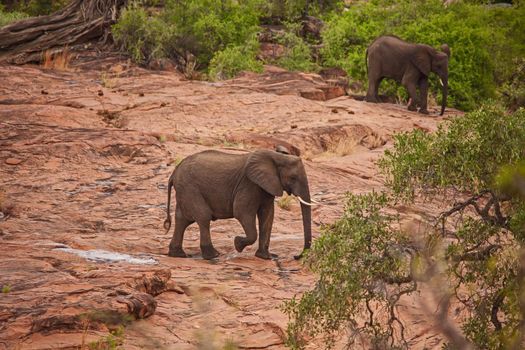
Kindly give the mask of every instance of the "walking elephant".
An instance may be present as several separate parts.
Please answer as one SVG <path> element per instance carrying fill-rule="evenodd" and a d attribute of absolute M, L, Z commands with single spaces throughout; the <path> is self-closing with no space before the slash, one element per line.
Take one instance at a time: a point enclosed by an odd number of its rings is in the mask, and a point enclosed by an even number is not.
<path fill-rule="evenodd" d="M 194 154 L 184 159 L 176 168 L 168 180 L 168 194 L 167 217 L 163 225 L 167 231 L 171 227 L 170 206 L 172 186 L 176 189 L 175 231 L 169 247 L 169 257 L 186 257 L 182 245 L 185 229 L 196 221 L 200 230 L 200 248 L 204 259 L 211 259 L 219 255 L 212 243 L 210 235 L 210 222 L 218 219 L 235 218 L 240 222 L 247 237 L 237 236 L 234 240 L 235 249 L 240 252 L 247 246 L 253 244 L 257 240 L 256 217 L 259 225 L 259 246 L 255 256 L 265 259 L 270 259 L 269 246 L 274 214 L 274 197 L 283 195 L 283 191 L 297 196 L 301 202 L 304 237 L 304 250 L 309 249 L 311 244 L 311 219 L 310 196 L 307 176 L 300 157 L 267 150 L 260 150 L 245 154 L 230 154 L 212 150 Z"/>
<path fill-rule="evenodd" d="M 441 47 L 441 52 L 427 45 L 409 43 L 395 36 L 382 36 L 373 41 L 366 50 L 366 60 L 369 85 L 365 101 L 372 102 L 378 102 L 378 91 L 379 85 L 383 78 L 391 78 L 402 84 L 407 89 L 410 99 L 408 109 L 415 112 L 419 106 L 419 113 L 427 114 L 428 77 L 431 71 L 439 76 L 442 86 L 442 103 L 440 115 L 443 115 L 447 103 L 448 85 L 448 63 L 450 56 L 450 49 L 445 43 Z M 417 94 L 419 88 L 419 99 Z"/>

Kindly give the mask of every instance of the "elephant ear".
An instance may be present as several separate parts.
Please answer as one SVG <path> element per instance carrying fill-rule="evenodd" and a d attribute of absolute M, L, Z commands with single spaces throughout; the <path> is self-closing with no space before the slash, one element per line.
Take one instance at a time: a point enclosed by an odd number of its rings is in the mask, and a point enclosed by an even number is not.
<path fill-rule="evenodd" d="M 249 156 L 246 165 L 246 175 L 251 181 L 258 185 L 268 193 L 274 196 L 281 196 L 283 193 L 283 189 L 277 167 L 273 159 L 270 151 L 256 151 Z"/>
<path fill-rule="evenodd" d="M 431 55 L 427 47 L 422 45 L 417 45 L 415 49 L 414 53 L 411 58 L 411 61 L 424 75 L 429 76 L 431 69 Z"/>
<path fill-rule="evenodd" d="M 441 47 L 441 51 L 444 52 L 450 59 L 451 54 L 449 46 L 446 44 L 442 44 Z"/>

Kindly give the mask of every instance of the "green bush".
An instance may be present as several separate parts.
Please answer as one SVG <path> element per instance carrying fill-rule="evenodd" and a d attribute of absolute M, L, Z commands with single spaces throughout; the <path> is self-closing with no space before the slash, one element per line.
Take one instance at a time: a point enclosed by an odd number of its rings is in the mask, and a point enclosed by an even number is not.
<path fill-rule="evenodd" d="M 35 16 L 46 15 L 61 9 L 67 5 L 71 0 L 14 0 L 12 1 L 0 1 L 0 7 L 6 6 L 4 8 L 10 12 L 21 12 L 26 14 L 30 16 Z"/>
<path fill-rule="evenodd" d="M 285 21 L 298 21 L 303 15 L 307 14 L 313 16 L 322 16 L 333 11 L 342 9 L 344 1 L 340 0 L 320 0 L 316 1 L 306 0 L 270 0 L 272 1 L 267 1 L 263 4 L 265 19 L 272 20 L 273 18 L 274 22 L 281 23 Z"/>
<path fill-rule="evenodd" d="M 31 0 L 25 5 L 20 7 L 20 10 L 27 13 L 31 16 L 35 16 L 46 15 L 59 10 L 64 7 L 68 4 L 70 0 Z"/>
<path fill-rule="evenodd" d="M 2 5 L 0 5 L 0 27 L 2 27 L 8 24 L 24 18 L 28 17 L 28 15 L 22 12 L 13 11 L 11 12 L 5 11 Z"/>
<path fill-rule="evenodd" d="M 195 55 L 199 64 L 206 67 L 217 52 L 225 49 L 230 46 L 242 46 L 257 33 L 259 21 L 261 0 L 250 0 L 244 1 L 226 0 L 222 1 L 210 0 L 167 0 L 166 9 L 161 15 L 165 22 L 172 26 L 175 32 L 172 38 L 171 47 L 183 51 L 188 51 Z"/>
<path fill-rule="evenodd" d="M 520 107 L 525 107 L 525 58 L 516 58 L 514 66 L 516 71 L 510 74 L 510 79 L 502 84 L 498 90 L 498 94 L 501 99 L 511 110 L 515 110 Z"/>
<path fill-rule="evenodd" d="M 460 109 L 471 110 L 482 101 L 495 96 L 497 86 L 507 81 L 514 70 L 515 58 L 525 56 L 525 6 L 516 6 L 512 8 L 502 8 L 458 2 L 445 8 L 440 0 L 402 1 L 378 0 L 351 5 L 349 10 L 331 18 L 323 34 L 323 66 L 341 66 L 353 77 L 366 81 L 365 49 L 377 37 L 384 34 L 394 34 L 410 42 L 424 43 L 436 47 L 445 42 L 451 47 L 452 53 L 449 68 L 449 104 Z M 406 96 L 405 91 L 391 83 L 382 88 L 392 95 L 399 94 Z M 440 89 L 437 79 L 432 76 L 430 92 L 437 96 Z"/>
<path fill-rule="evenodd" d="M 210 63 L 209 72 L 209 76 L 214 80 L 221 80 L 233 78 L 241 71 L 246 71 L 261 72 L 263 68 L 262 63 L 256 59 L 259 46 L 257 39 L 255 37 L 246 44 L 241 46 L 231 46 L 221 51 L 216 52 Z"/>
<path fill-rule="evenodd" d="M 116 41 L 125 51 L 129 52 L 134 61 L 141 63 L 146 63 L 154 58 L 171 57 L 186 57 L 187 52 L 195 56 L 198 68 L 208 68 L 209 64 L 213 62 L 210 73 L 214 78 L 219 79 L 230 77 L 238 71 L 246 69 L 259 71 L 261 66 L 255 60 L 256 49 L 253 39 L 258 30 L 258 21 L 260 14 L 261 0 L 253 0 L 240 2 L 232 0 L 219 1 L 209 0 L 194 0 L 190 1 L 174 0 L 167 0 L 163 8 L 151 15 L 137 2 L 131 3 L 122 13 L 118 23 L 113 26 L 113 33 Z M 242 54 L 246 55 L 244 60 L 240 59 Z"/>
<path fill-rule="evenodd" d="M 284 45 L 284 54 L 277 62 L 278 65 L 291 71 L 306 71 L 306 72 L 315 70 L 316 66 L 312 60 L 312 54 L 310 46 L 297 34 L 300 27 L 289 24 L 287 30 L 278 39 L 280 44 Z"/>
<path fill-rule="evenodd" d="M 138 63 L 145 63 L 155 58 L 160 58 L 168 56 L 166 49 L 166 44 L 171 38 L 173 34 L 173 27 L 161 20 L 161 18 L 149 16 L 145 9 L 135 3 L 133 3 L 122 11 L 119 21 L 113 26 L 112 31 L 115 40 L 121 47 L 121 48 L 129 53 L 134 61 Z"/>
<path fill-rule="evenodd" d="M 437 188 L 441 189 L 451 187 L 461 191 L 477 192 L 493 186 L 492 182 L 495 175 L 502 166 L 516 163 L 525 157 L 523 151 L 525 147 L 525 110 L 521 109 L 512 114 L 508 114 L 499 106 L 487 105 L 462 117 L 440 125 L 438 131 L 432 134 L 426 134 L 419 130 L 395 136 L 395 149 L 385 151 L 385 156 L 379 164 L 388 177 L 387 185 L 397 193 L 410 199 L 415 192 L 430 188 Z"/>
<path fill-rule="evenodd" d="M 406 348 L 404 319 L 397 309 L 401 297 L 421 290 L 428 294 L 440 301 L 437 312 L 430 304 L 424 312 L 435 319 L 435 325 L 451 343 L 446 348 L 466 348 L 457 337 L 450 337 L 450 330 L 457 321 L 466 339 L 480 349 L 518 349 L 525 331 L 521 326 L 525 309 L 523 294 L 525 287 L 525 156 L 525 108 L 508 115 L 501 107 L 487 105 L 475 111 L 449 121 L 434 134 L 426 134 L 418 130 L 395 136 L 393 149 L 385 153 L 380 166 L 387 177 L 388 194 L 349 195 L 343 216 L 331 226 L 324 227 L 320 236 L 314 243 L 305 262 L 318 277 L 314 288 L 286 303 L 283 310 L 289 315 L 288 344 L 293 348 L 303 348 L 308 336 L 323 335 L 329 347 L 343 330 L 349 330 L 349 348 L 364 347 L 355 343 L 365 335 L 372 344 L 371 348 Z M 401 224 L 389 212 L 402 199 L 412 205 L 421 205 L 415 198 L 436 201 L 444 211 L 432 218 L 426 227 L 411 229 Z M 451 303 L 459 316 L 456 320 L 449 320 L 448 307 Z M 426 284 L 428 288 L 420 289 L 420 284 Z"/>

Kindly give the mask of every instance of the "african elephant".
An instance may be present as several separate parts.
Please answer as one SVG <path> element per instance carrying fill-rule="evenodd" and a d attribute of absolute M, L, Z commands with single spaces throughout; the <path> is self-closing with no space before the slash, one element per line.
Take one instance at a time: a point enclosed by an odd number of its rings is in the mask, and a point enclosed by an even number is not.
<path fill-rule="evenodd" d="M 383 78 L 392 78 L 406 87 L 410 97 L 408 109 L 414 112 L 419 104 L 419 113 L 428 114 L 427 106 L 428 78 L 431 71 L 438 75 L 443 87 L 442 92 L 443 96 L 440 116 L 443 115 L 447 101 L 448 85 L 448 63 L 450 56 L 450 49 L 445 43 L 441 47 L 442 53 L 427 45 L 408 43 L 395 36 L 382 36 L 373 41 L 366 50 L 366 61 L 369 85 L 365 101 L 372 102 L 378 102 L 378 91 L 379 85 Z M 417 88 L 419 88 L 420 97 L 417 96 Z"/>
<path fill-rule="evenodd" d="M 311 219 L 310 196 L 307 176 L 300 157 L 267 150 L 260 150 L 245 154 L 232 154 L 209 150 L 189 156 L 180 163 L 169 178 L 168 192 L 167 216 L 163 227 L 168 231 L 171 225 L 170 206 L 172 186 L 176 189 L 175 231 L 169 247 L 169 257 L 186 257 L 182 245 L 185 229 L 196 221 L 200 230 L 200 248 L 204 259 L 211 259 L 219 255 L 212 244 L 210 234 L 210 222 L 218 219 L 235 218 L 240 222 L 247 237 L 237 236 L 234 240 L 235 249 L 239 252 L 257 241 L 256 216 L 259 224 L 259 246 L 255 256 L 265 259 L 270 259 L 269 244 L 274 215 L 274 197 L 283 195 L 283 190 L 298 197 L 301 202 L 304 236 L 304 250 L 309 249 L 311 244 Z"/>

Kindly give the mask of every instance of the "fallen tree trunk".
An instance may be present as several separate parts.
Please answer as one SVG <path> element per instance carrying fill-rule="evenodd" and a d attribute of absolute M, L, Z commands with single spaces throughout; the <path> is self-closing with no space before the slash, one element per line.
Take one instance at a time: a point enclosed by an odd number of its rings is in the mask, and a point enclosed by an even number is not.
<path fill-rule="evenodd" d="M 128 0 L 74 0 L 63 9 L 50 15 L 26 19 L 8 25 L 0 29 L 0 61 L 18 64 L 42 61 L 44 52 L 52 54 L 63 51 L 66 47 L 85 43 L 101 37 L 106 40 L 111 26 L 116 20 L 120 8 L 126 4 Z"/>

